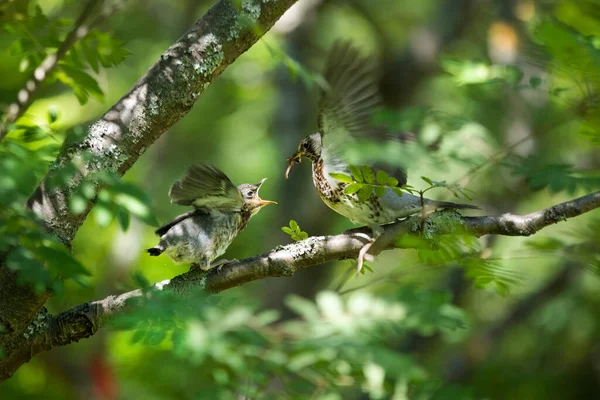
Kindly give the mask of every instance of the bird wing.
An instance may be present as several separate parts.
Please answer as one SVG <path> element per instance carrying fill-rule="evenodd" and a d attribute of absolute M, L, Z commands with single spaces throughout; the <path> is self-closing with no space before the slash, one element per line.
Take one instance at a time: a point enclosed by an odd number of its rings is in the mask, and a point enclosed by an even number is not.
<path fill-rule="evenodd" d="M 322 90 L 319 106 L 318 127 L 323 139 L 323 157 L 329 160 L 342 160 L 358 165 L 372 164 L 372 159 L 362 149 L 361 144 L 353 139 L 357 137 L 388 139 L 389 135 L 384 128 L 373 125 L 371 121 L 375 111 L 382 105 L 382 101 L 379 90 L 375 63 L 362 55 L 350 42 L 338 41 L 333 46 L 329 54 L 325 69 L 324 76 L 329 86 L 328 90 Z M 390 175 L 395 177 L 400 181 L 400 186 L 406 183 L 407 175 L 405 171 L 397 165 L 385 165 L 380 161 L 376 168 L 383 169 Z"/>
<path fill-rule="evenodd" d="M 196 208 L 239 210 L 243 204 L 243 199 L 238 189 L 225 174 L 224 172 L 213 166 L 202 164 L 192 165 L 186 172 L 183 178 L 175 182 L 169 191 L 169 195 L 173 204 L 192 206 Z"/>
<path fill-rule="evenodd" d="M 367 58 L 362 56 L 359 51 L 348 42 L 337 41 L 333 46 L 329 54 L 325 69 L 324 75 L 329 87 L 322 90 L 319 106 L 318 127 L 323 136 L 352 135 L 368 135 L 374 128 L 370 122 L 373 113 L 381 104 L 381 99 L 378 88 L 375 64 Z"/>
<path fill-rule="evenodd" d="M 201 211 L 197 210 L 193 210 L 188 212 L 187 212 L 178 216 L 168 223 L 162 226 L 155 231 L 155 232 L 158 236 L 162 236 L 168 232 L 173 226 L 182 221 L 188 218 L 192 217 L 196 215 Z"/>

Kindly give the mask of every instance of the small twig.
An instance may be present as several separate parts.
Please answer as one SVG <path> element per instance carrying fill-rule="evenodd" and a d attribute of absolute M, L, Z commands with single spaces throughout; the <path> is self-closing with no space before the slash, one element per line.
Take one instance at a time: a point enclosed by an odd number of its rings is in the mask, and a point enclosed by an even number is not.
<path fill-rule="evenodd" d="M 336 286 L 335 291 L 339 293 L 340 293 L 343 288 L 348 281 L 350 279 L 355 268 L 354 266 L 350 266 L 345 272 L 342 276 L 342 277 L 338 285 Z"/>
<path fill-rule="evenodd" d="M 421 234 L 424 234 L 425 230 L 426 211 L 425 209 L 424 202 L 424 191 L 420 189 L 419 193 L 420 197 L 421 213 Z"/>
<path fill-rule="evenodd" d="M 8 126 L 13 123 L 23 115 L 33 100 L 42 83 L 53 69 L 57 66 L 59 61 L 74 47 L 76 43 L 82 39 L 96 26 L 103 22 L 123 5 L 125 0 L 116 1 L 111 7 L 108 7 L 89 23 L 85 24 L 91 17 L 98 4 L 105 0 L 90 0 L 86 5 L 59 48 L 56 53 L 48 54 L 46 57 L 35 70 L 33 74 L 22 89 L 18 91 L 17 100 L 10 105 L 4 121 L 0 126 L 0 141 L 5 137 L 8 131 Z"/>
<path fill-rule="evenodd" d="M 432 271 L 441 268 L 441 266 L 434 266 L 430 267 L 418 267 L 407 270 L 402 272 L 394 273 L 381 277 L 376 278 L 362 285 L 339 292 L 341 296 L 348 294 L 352 292 L 366 288 L 382 281 L 397 281 L 401 278 L 417 271 L 423 272 L 424 271 Z"/>
<path fill-rule="evenodd" d="M 484 162 L 472 168 L 454 182 L 453 185 L 459 185 L 465 188 L 471 182 L 473 175 L 482 169 L 493 165 L 501 161 L 514 149 L 528 140 L 532 139 L 532 135 L 528 135 L 501 149 L 496 152 Z"/>

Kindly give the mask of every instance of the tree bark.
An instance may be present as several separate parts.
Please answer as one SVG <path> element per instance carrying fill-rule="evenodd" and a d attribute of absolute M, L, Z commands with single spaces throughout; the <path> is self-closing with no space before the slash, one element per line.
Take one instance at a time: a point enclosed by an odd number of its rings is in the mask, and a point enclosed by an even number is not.
<path fill-rule="evenodd" d="M 45 178 L 27 204 L 38 215 L 43 226 L 68 246 L 93 206 L 91 201 L 84 213 L 76 215 L 69 211 L 68 204 L 79 183 L 85 179 L 98 189 L 102 183 L 92 178 L 94 173 L 102 171 L 123 175 L 156 139 L 187 114 L 197 100 L 216 77 L 259 39 L 296 0 L 245 0 L 239 3 L 228 0 L 222 0 L 217 3 L 162 55 L 155 65 L 114 105 L 90 127 L 87 135 L 82 141 L 66 143 Z M 38 352 L 36 348 L 25 349 L 21 343 L 30 341 L 28 330 L 37 331 L 36 320 L 46 314 L 39 312 L 51 293 L 35 293 L 30 288 L 17 286 L 15 274 L 7 269 L 0 256 L 0 323 L 3 328 L 0 332 L 0 381 L 9 377 L 23 364 Z M 56 189 L 51 189 L 47 183 L 74 165 L 78 171 L 67 183 Z M 35 346 L 45 346 L 43 342 L 36 342 Z"/>

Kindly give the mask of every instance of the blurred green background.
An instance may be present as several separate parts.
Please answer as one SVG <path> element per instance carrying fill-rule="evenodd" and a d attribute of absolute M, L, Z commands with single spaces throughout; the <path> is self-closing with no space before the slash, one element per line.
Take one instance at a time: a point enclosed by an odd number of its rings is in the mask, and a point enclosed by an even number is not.
<path fill-rule="evenodd" d="M 531 238 L 486 236 L 475 242 L 443 243 L 432 249 L 386 251 L 370 265 L 373 271 L 357 277 L 346 273 L 353 263 L 339 262 L 299 271 L 294 277 L 265 279 L 212 296 L 183 300 L 159 296 L 144 312 L 134 313 L 86 340 L 36 356 L 0 387 L 1 399 L 117 399 L 304 398 L 351 399 L 374 398 L 444 398 L 539 399 L 592 398 L 600 389 L 600 214 L 597 210 L 546 229 Z M 300 0 L 267 35 L 224 71 L 203 94 L 190 112 L 149 148 L 123 179 L 144 190 L 156 219 L 162 224 L 185 210 L 169 203 L 168 188 L 192 162 L 212 163 L 225 171 L 236 185 L 268 177 L 260 196 L 280 203 L 260 212 L 230 247 L 224 257 L 243 259 L 292 241 L 280 228 L 293 219 L 310 235 L 335 235 L 354 225 L 324 206 L 315 192 L 307 163 L 296 167 L 285 181 L 286 159 L 304 135 L 316 131 L 317 75 L 334 40 L 349 39 L 381 65 L 381 90 L 387 107 L 377 118 L 395 133 L 414 133 L 414 141 L 374 143 L 361 149 L 408 168 L 409 185 L 427 187 L 421 176 L 458 183 L 476 192 L 473 202 L 483 209 L 474 215 L 532 212 L 600 188 L 600 1 L 484 0 L 350 0 L 346 1 Z M 20 122 L 44 127 L 49 108 L 59 116 L 51 125 L 53 136 L 44 140 L 59 145 L 69 131 L 90 125 L 118 100 L 213 3 L 209 1 L 178 0 L 128 2 L 98 28 L 122 42 L 129 55 L 114 68 L 88 72 L 96 78 L 105 98 L 80 105 L 71 88 L 59 82 L 47 84 Z M 107 225 L 101 214 L 92 212 L 74 240 L 73 255 L 91 272 L 82 285 L 69 279 L 46 306 L 54 314 L 81 303 L 126 291 L 142 283 L 167 279 L 188 270 L 165 257 L 149 257 L 143 250 L 156 244 L 152 228 L 134 217 L 124 232 L 116 220 Z M 11 104 L 35 65 L 23 65 L 24 54 L 10 48 L 22 31 L 0 31 L 0 104 Z M 13 1 L 0 16 L 4 28 L 28 23 L 38 5 L 49 21 L 76 17 L 82 8 L 81 1 Z M 453 200 L 443 189 L 427 192 L 432 198 Z M 10 140 L 36 150 L 16 133 Z M 47 34 L 41 29 L 30 34 L 41 39 Z M 546 281 L 558 278 L 553 287 L 545 288 Z"/>

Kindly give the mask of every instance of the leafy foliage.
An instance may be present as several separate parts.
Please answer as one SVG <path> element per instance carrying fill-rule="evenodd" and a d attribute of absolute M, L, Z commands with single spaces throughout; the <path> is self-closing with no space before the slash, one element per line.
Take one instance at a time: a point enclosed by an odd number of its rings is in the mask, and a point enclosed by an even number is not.
<path fill-rule="evenodd" d="M 121 41 L 106 33 L 93 30 L 71 48 L 60 62 L 58 68 L 50 71 L 49 75 L 43 77 L 45 83 L 52 83 L 58 81 L 72 88 L 73 92 L 81 105 L 86 104 L 90 95 L 101 102 L 104 98 L 104 94 L 95 77 L 85 71 L 90 66 L 95 73 L 100 73 L 100 65 L 105 68 L 115 66 L 122 62 L 129 53 L 123 46 Z M 56 52 L 72 28 L 74 21 L 68 18 L 50 19 L 43 12 L 40 6 L 36 5 L 30 15 L 17 14 L 17 18 L 2 26 L 3 30 L 11 35 L 14 40 L 9 49 L 9 54 L 20 58 L 19 72 L 24 74 L 31 75 L 47 56 Z"/>
<path fill-rule="evenodd" d="M 43 82 L 42 101 L 34 103 L 0 143 L 0 258 L 5 268 L 17 271 L 20 283 L 61 294 L 46 304 L 51 313 L 124 291 L 129 270 L 148 297 L 113 322 L 114 331 L 102 331 L 99 340 L 83 341 L 29 362 L 0 387 L 0 398 L 77 398 L 84 392 L 103 398 L 196 399 L 201 398 L 372 399 L 591 398 L 597 391 L 589 364 L 598 342 L 600 260 L 597 210 L 527 238 L 467 237 L 452 212 L 413 217 L 413 235 L 406 235 L 397 243 L 411 248 L 384 252 L 372 262 L 371 274 L 351 276 L 340 294 L 323 291 L 347 264 L 303 271 L 291 280 L 275 279 L 247 285 L 215 295 L 171 293 L 148 288 L 151 283 L 185 271 L 165 257 L 146 257 L 142 250 L 154 237 L 152 229 L 138 225 L 134 217 L 153 224 L 149 198 L 136 185 L 143 184 L 163 220 L 182 211 L 169 203 L 165 190 L 189 163 L 200 159 L 214 162 L 230 174 L 276 176 L 291 145 L 282 133 L 289 122 L 308 133 L 314 126 L 306 117 L 315 110 L 315 95 L 305 100 L 289 88 L 298 83 L 311 88 L 311 95 L 328 86 L 317 72 L 333 39 L 351 39 L 373 61 L 387 60 L 380 86 L 389 107 L 376 113 L 372 122 L 387 131 L 384 140 L 365 137 L 348 144 L 353 169 L 336 177 L 351 193 L 364 199 L 390 189 L 420 195 L 435 188 L 440 197 L 470 198 L 474 189 L 484 213 L 531 212 L 598 188 L 598 148 L 600 137 L 598 37 L 600 29 L 597 0 L 534 2 L 472 2 L 472 11 L 450 19 L 460 2 L 373 2 L 358 0 L 350 8 L 337 5 L 297 11 L 233 64 L 204 92 L 196 107 L 136 163 L 123 182 L 112 173 L 97 173 L 69 187 L 83 166 L 96 161 L 90 153 L 77 162 L 50 167 L 61 145 L 85 137 L 86 129 L 76 124 L 99 118 L 104 109 L 88 99 L 102 99 L 109 90 L 100 82 L 109 81 L 111 93 L 124 93 L 184 29 L 197 10 L 173 3 L 168 23 L 157 28 L 157 10 L 142 3 L 127 3 L 126 15 L 102 25 L 125 39 L 134 57 L 116 72 L 105 70 L 119 64 L 129 53 L 117 35 L 92 30 L 69 51 Z M 0 101 L 8 107 L 45 57 L 56 52 L 70 29 L 83 3 L 70 0 L 60 2 L 0 1 L 0 38 L 5 45 L 0 70 Z M 279 216 L 263 210 L 227 251 L 234 257 L 245 257 L 278 245 L 267 232 L 292 213 L 309 232 L 331 235 L 349 227 L 347 220 L 323 218 L 327 211 L 300 178 L 280 187 L 304 205 L 287 209 L 283 200 Z M 50 172 L 48 189 L 67 188 L 71 194 L 69 212 L 84 213 L 95 204 L 70 251 L 40 228 L 38 219 L 24 205 L 40 180 Z M 241 18 L 224 24 L 232 42 L 244 27 L 262 34 L 264 30 L 257 22 L 269 2 L 233 0 Z M 401 188 L 385 173 L 361 167 L 378 161 L 405 167 L 415 188 Z M 576 266 L 577 280 L 543 293 L 548 278 L 566 265 Z M 441 68 L 428 68 L 413 49 L 427 50 Z M 304 238 L 305 232 L 292 222 L 283 230 L 295 240 Z M 422 30 L 435 34 L 437 46 L 422 46 Z M 463 371 L 470 379 L 460 386 L 449 382 Z M 272 72 L 281 65 L 293 82 Z M 72 107 L 71 92 L 86 107 Z M 0 326 L 1 337 L 10 327 Z"/>
<path fill-rule="evenodd" d="M 282 227 L 281 230 L 290 236 L 293 240 L 297 241 L 302 240 L 308 238 L 308 234 L 300 229 L 299 225 L 298 224 L 295 220 L 290 220 L 289 225 L 289 227 Z"/>
<path fill-rule="evenodd" d="M 347 184 L 344 188 L 344 193 L 348 195 L 356 194 L 359 202 L 364 202 L 374 195 L 380 197 L 384 195 L 387 188 L 391 188 L 397 195 L 402 196 L 402 190 L 412 193 L 414 189 L 409 185 L 405 185 L 401 187 L 397 187 L 399 181 L 395 178 L 387 175 L 385 171 L 379 169 L 376 173 L 368 166 L 358 167 L 354 165 L 349 165 L 352 176 L 341 173 L 330 173 L 330 176 L 339 181 Z"/>
<path fill-rule="evenodd" d="M 431 335 L 438 332 L 465 332 L 468 327 L 466 317 L 456 308 L 448 304 L 449 296 L 436 296 L 419 289 L 409 287 L 400 291 L 396 299 L 383 299 L 364 293 L 355 293 L 344 299 L 334 292 L 326 291 L 318 294 L 315 302 L 296 296 L 289 296 L 285 304 L 299 316 L 288 321 L 281 321 L 279 313 L 269 310 L 258 312 L 242 306 L 231 306 L 224 310 L 200 292 L 191 295 L 192 301 L 183 301 L 181 297 L 167 292 L 152 291 L 152 296 L 139 300 L 144 304 L 134 312 L 115 320 L 115 327 L 135 329 L 130 339 L 134 343 L 163 347 L 166 340 L 176 357 L 192 366 L 202 365 L 204 372 L 195 378 L 201 380 L 203 388 L 227 396 L 240 391 L 249 396 L 260 395 L 263 388 L 275 379 L 280 380 L 290 398 L 301 398 L 325 387 L 328 393 L 342 396 L 350 391 L 360 390 L 375 398 L 380 397 L 392 389 L 410 382 L 420 384 L 428 375 L 410 356 L 387 351 L 381 344 L 385 339 L 409 334 L 416 331 Z"/>
<path fill-rule="evenodd" d="M 54 161 L 63 141 L 80 140 L 87 132 L 78 126 L 71 129 L 58 128 L 62 122 L 55 108 L 48 107 L 45 121 L 27 122 L 18 122 L 7 127 L 8 135 L 0 144 L 0 250 L 6 258 L 7 267 L 18 272 L 19 283 L 31 285 L 38 292 L 49 290 L 60 293 L 63 289 L 63 281 L 71 279 L 82 285 L 86 284 L 90 273 L 57 238 L 50 235 L 43 229 L 37 216 L 26 207 L 26 202 L 48 170 L 50 162 Z M 68 185 L 74 186 L 68 209 L 75 214 L 87 212 L 90 202 L 97 202 L 93 212 L 99 226 L 105 227 L 116 217 L 124 231 L 128 228 L 131 214 L 152 225 L 158 225 L 149 207 L 150 199 L 138 187 L 130 183 L 120 181 L 116 175 L 104 172 L 88 177 L 84 180 L 77 178 L 75 186 L 71 181 L 79 174 L 80 162 L 94 158 L 91 154 L 85 154 L 81 160 L 65 163 L 59 168 L 54 168 L 48 178 L 46 190 L 51 190 Z M 105 33 L 92 31 L 59 61 L 59 66 L 44 78 L 44 82 L 51 83 L 58 80 L 72 87 L 80 103 L 84 104 L 90 95 L 101 101 L 104 95 L 96 79 L 84 70 L 89 66 L 98 74 L 100 65 L 106 68 L 119 64 L 129 53 L 123 49 L 121 41 Z M 39 6 L 34 6 L 31 14 L 15 13 L 15 18 L 2 26 L 4 31 L 15 39 L 8 52 L 20 58 L 19 69 L 22 74 L 31 74 L 44 58 L 56 51 L 72 27 L 73 21 L 69 19 L 49 19 Z"/>
<path fill-rule="evenodd" d="M 537 190 L 543 189 L 547 187 L 551 192 L 566 192 L 572 195 L 579 190 L 591 191 L 600 188 L 600 175 L 576 171 L 572 165 L 567 164 L 547 163 L 539 157 L 532 156 L 520 160 L 516 163 L 511 164 L 514 174 L 525 178 L 532 189 Z"/>

